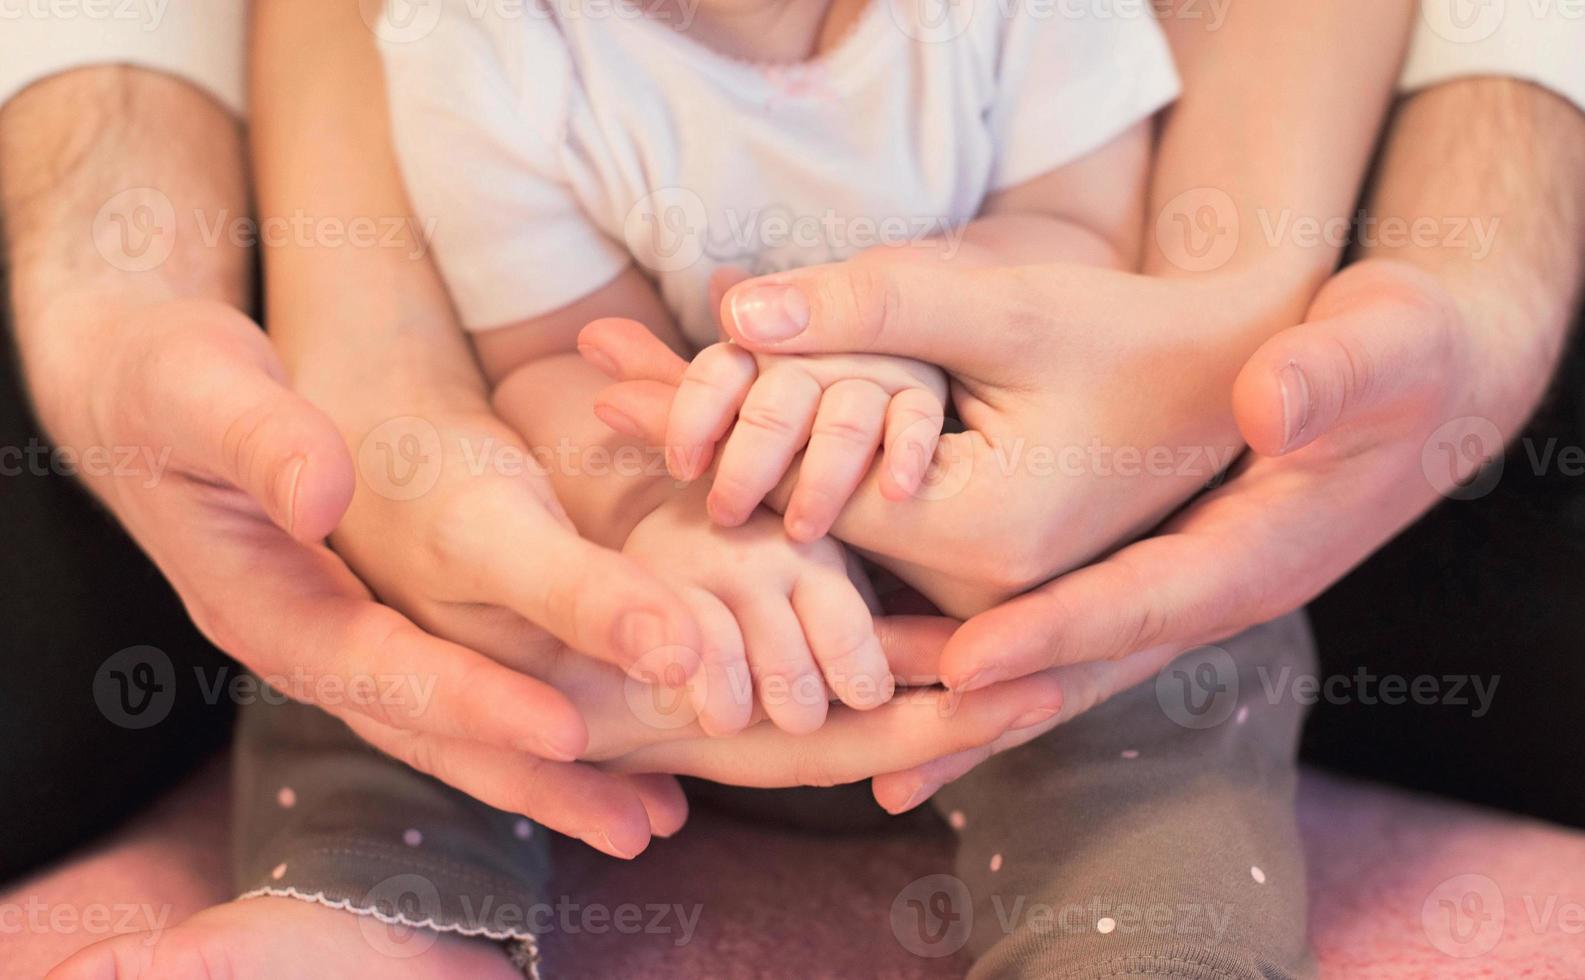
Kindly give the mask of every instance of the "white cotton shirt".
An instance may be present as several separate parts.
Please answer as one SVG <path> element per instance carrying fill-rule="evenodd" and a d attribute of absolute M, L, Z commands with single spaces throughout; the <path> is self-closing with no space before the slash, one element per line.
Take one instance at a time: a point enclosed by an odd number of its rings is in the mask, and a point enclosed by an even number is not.
<path fill-rule="evenodd" d="M 1585 0 L 1421 0 L 1419 22 L 1401 81 L 1402 90 L 1413 91 L 1465 77 L 1492 75 L 1518 78 L 1546 87 L 1585 110 Z"/>
<path fill-rule="evenodd" d="M 100 64 L 126 64 L 171 74 L 201 88 L 235 114 L 243 112 L 245 43 L 247 0 L 0 0 L 0 106 L 33 82 L 70 69 Z"/>
<path fill-rule="evenodd" d="M 74 68 L 107 63 L 126 63 L 164 71 L 195 84 L 234 111 L 244 109 L 244 35 L 249 0 L 0 0 L 0 106 L 32 82 Z M 1411 92 L 1463 76 L 1494 75 L 1517 77 L 1547 87 L 1585 108 L 1585 11 L 1577 0 L 1422 0 L 1413 43 L 1400 87 Z M 397 38 L 403 34 L 397 21 L 388 27 L 372 11 L 373 0 L 361 0 L 360 7 L 380 32 Z M 439 0 L 407 0 L 421 7 Z"/>
<path fill-rule="evenodd" d="M 463 0 L 442 0 L 439 17 L 412 37 L 382 36 L 396 147 L 414 205 L 432 232 L 434 253 L 466 326 L 481 330 L 543 315 L 591 293 L 635 260 L 649 272 L 690 340 L 701 345 L 718 339 L 706 285 L 712 269 L 732 264 L 759 273 L 846 258 L 869 246 L 907 243 L 954 232 L 977 214 L 987 194 L 1023 183 L 1098 149 L 1172 100 L 1179 86 L 1167 44 L 1147 5 L 1135 16 L 1072 16 L 1058 5 L 999 0 L 945 5 L 938 0 L 873 0 L 834 48 L 810 62 L 784 68 L 748 63 L 714 52 L 670 23 L 609 2 L 546 0 L 551 6 L 512 8 Z"/>

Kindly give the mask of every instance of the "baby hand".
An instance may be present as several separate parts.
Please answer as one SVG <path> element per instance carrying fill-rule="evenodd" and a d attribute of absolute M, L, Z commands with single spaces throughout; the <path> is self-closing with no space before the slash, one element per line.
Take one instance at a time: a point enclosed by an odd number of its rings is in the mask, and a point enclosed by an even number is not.
<path fill-rule="evenodd" d="M 803 734 L 819 728 L 825 719 L 830 690 L 846 705 L 864 711 L 891 699 L 895 682 L 875 632 L 869 606 L 851 571 L 845 549 L 830 537 L 804 544 L 789 540 L 771 512 L 758 508 L 732 528 L 713 525 L 704 514 L 702 485 L 672 496 L 635 526 L 622 551 L 674 588 L 696 617 L 703 639 L 702 666 L 689 684 L 701 727 L 712 736 L 736 733 L 750 722 L 756 694 L 769 719 L 788 733 Z"/>
<path fill-rule="evenodd" d="M 677 387 L 668 409 L 664 428 L 667 470 L 677 479 L 694 480 L 705 474 L 719 453 L 719 463 L 707 503 L 709 515 L 723 527 L 741 525 L 787 474 L 801 450 L 804 454 L 784 517 L 788 535 L 810 543 L 824 537 L 869 469 L 878 449 L 884 451 L 878 486 L 885 497 L 899 501 L 913 496 L 925 476 L 941 433 L 948 389 L 945 375 L 932 365 L 910 359 L 872 354 L 818 355 L 755 355 L 729 342 L 711 345 L 686 364 L 641 325 L 632 321 L 604 320 L 591 323 L 580 337 L 580 350 L 601 352 L 595 362 L 625 385 L 663 382 Z M 644 399 L 620 398 L 629 410 Z"/>

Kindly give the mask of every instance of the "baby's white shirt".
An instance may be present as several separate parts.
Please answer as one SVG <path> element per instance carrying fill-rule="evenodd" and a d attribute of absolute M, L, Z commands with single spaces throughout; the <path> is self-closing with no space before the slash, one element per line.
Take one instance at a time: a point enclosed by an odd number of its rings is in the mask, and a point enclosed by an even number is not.
<path fill-rule="evenodd" d="M 690 341 L 702 345 L 718 339 L 708 296 L 708 275 L 718 266 L 739 264 L 755 274 L 847 258 L 867 247 L 954 234 L 977 213 L 988 194 L 1020 184 L 1099 149 L 1176 98 L 1179 77 L 1149 5 L 1075 3 L 1071 0 L 873 0 L 831 51 L 795 67 L 752 64 L 712 51 L 680 29 L 689 6 L 660 7 L 655 0 L 442 0 L 437 20 L 416 25 L 411 37 L 382 34 L 396 149 L 407 185 L 463 322 L 476 331 L 544 315 L 593 292 L 635 260 L 650 273 Z"/>

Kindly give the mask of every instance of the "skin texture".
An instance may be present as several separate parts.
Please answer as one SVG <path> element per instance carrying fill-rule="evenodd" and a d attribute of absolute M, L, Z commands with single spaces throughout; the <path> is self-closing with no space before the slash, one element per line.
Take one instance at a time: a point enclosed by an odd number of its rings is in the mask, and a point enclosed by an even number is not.
<path fill-rule="evenodd" d="M 730 740 L 709 739 L 687 713 L 658 722 L 632 706 L 630 685 L 672 673 L 644 658 L 576 656 L 591 635 L 576 614 L 609 614 L 635 607 L 654 610 L 664 629 L 639 645 L 663 651 L 696 646 L 693 619 L 679 598 L 625 557 L 572 535 L 582 498 L 561 509 L 546 478 L 532 467 L 471 466 L 469 452 L 491 445 L 529 459 L 528 444 L 497 416 L 485 396 L 487 386 L 428 258 L 403 248 L 295 248 L 289 244 L 265 250 L 272 332 L 295 386 L 324 409 L 347 444 L 362 448 L 390 419 L 420 419 L 436 464 L 429 492 L 404 500 L 364 467 L 332 542 L 361 580 L 425 632 L 481 654 L 480 663 L 510 667 L 568 699 L 586 726 L 581 758 L 604 762 L 603 770 L 454 734 L 395 728 L 376 719 L 352 719 L 354 729 L 390 754 L 502 809 L 520 812 L 614 855 L 632 857 L 656 834 L 676 831 L 687 811 L 673 779 L 644 773 L 675 772 L 756 785 L 851 782 L 987 743 L 1031 716 L 1049 717 L 1062 700 L 1057 679 L 1038 676 L 961 700 L 938 690 L 861 714 L 835 708 L 819 734 L 799 740 L 761 724 Z M 255 6 L 254 144 L 259 198 L 263 213 L 406 217 L 410 212 L 389 146 L 377 54 L 355 5 L 281 0 Z M 944 634 L 933 620 L 877 620 L 877 636 L 896 670 L 929 683 Z M 909 737 L 885 739 L 905 726 Z M 638 665 L 635 682 L 623 672 Z"/>
<path fill-rule="evenodd" d="M 965 626 L 943 657 L 949 674 L 997 669 L 1007 674 L 1090 658 L 1169 658 L 1182 648 L 1223 637 L 1302 605 L 1422 513 L 1520 430 L 1546 389 L 1579 297 L 1585 262 L 1585 114 L 1548 92 L 1522 83 L 1487 79 L 1449 84 L 1415 96 L 1399 110 L 1371 200 L 1372 215 L 1407 219 L 1502 214 L 1505 231 L 1487 256 L 1463 246 L 1365 248 L 1366 259 L 1332 280 L 1317 299 L 1306 323 L 1271 338 L 1241 371 L 1233 396 L 1239 424 L 1257 453 L 1231 481 L 1178 516 L 1160 533 Z M 988 755 L 1039 734 L 1033 729 L 989 748 L 874 781 L 876 797 L 893 809 L 917 803 Z M 1441 448 L 1473 435 L 1482 443 L 1479 457 L 1452 457 L 1457 469 L 1433 482 L 1428 461 L 1449 462 Z M 1059 723 L 1085 704 L 1072 687 Z M 1296 415 L 1292 388 L 1307 392 Z"/>

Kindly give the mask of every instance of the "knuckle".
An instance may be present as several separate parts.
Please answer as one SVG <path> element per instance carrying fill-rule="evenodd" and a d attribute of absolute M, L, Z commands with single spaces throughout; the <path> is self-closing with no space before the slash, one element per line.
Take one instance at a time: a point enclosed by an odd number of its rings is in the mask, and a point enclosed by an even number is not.
<path fill-rule="evenodd" d="M 1348 335 L 1334 337 L 1332 341 L 1340 384 L 1337 394 L 1338 402 L 1336 409 L 1339 415 L 1345 415 L 1358 402 L 1368 402 L 1376 389 L 1378 375 L 1373 357 L 1356 338 Z"/>
<path fill-rule="evenodd" d="M 873 666 L 874 641 L 873 632 L 850 631 L 835 637 L 821 658 L 822 667 L 827 677 L 838 683 L 845 682 L 861 674 L 869 674 L 868 668 Z"/>
<path fill-rule="evenodd" d="M 839 487 L 830 481 L 805 476 L 796 485 L 788 511 L 807 519 L 813 517 L 823 520 L 839 512 L 842 506 L 848 498 Z"/>
<path fill-rule="evenodd" d="M 812 437 L 844 444 L 857 448 L 866 449 L 874 445 L 879 430 L 874 420 L 860 416 L 833 413 L 829 415 L 818 416 L 811 432 Z"/>
<path fill-rule="evenodd" d="M 265 402 L 252 405 L 232 420 L 223 431 L 219 449 L 222 472 L 232 474 L 245 486 L 258 485 L 256 468 L 264 463 L 263 451 L 276 418 L 275 406 Z"/>
<path fill-rule="evenodd" d="M 753 378 L 756 373 L 756 365 L 752 355 L 733 344 L 719 343 L 704 349 L 693 359 L 683 377 L 683 384 L 695 384 L 714 389 L 732 388 L 744 380 Z"/>
<path fill-rule="evenodd" d="M 802 422 L 791 415 L 782 407 L 763 399 L 757 399 L 746 403 L 739 412 L 739 424 L 777 437 L 794 437 L 802 434 L 803 426 Z"/>
<path fill-rule="evenodd" d="M 878 347 L 888 331 L 903 321 L 901 291 L 892 273 L 883 267 L 863 264 L 849 264 L 842 275 L 822 279 L 813 299 L 817 309 L 840 322 L 845 319 L 854 324 L 858 332 L 856 340 L 861 348 Z"/>
<path fill-rule="evenodd" d="M 1156 646 L 1166 639 L 1171 624 L 1169 616 L 1153 590 L 1149 589 L 1144 575 L 1138 572 L 1126 559 L 1117 558 L 1113 570 L 1120 578 L 1117 594 L 1135 597 L 1124 609 L 1101 654 L 1107 659 L 1120 659 L 1133 653 Z"/>

